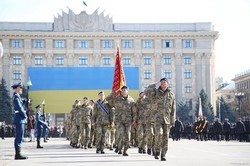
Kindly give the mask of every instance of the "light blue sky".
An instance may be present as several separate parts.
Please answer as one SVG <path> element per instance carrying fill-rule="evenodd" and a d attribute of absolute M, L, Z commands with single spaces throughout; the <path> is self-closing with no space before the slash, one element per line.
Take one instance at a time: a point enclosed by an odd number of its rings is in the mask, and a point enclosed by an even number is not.
<path fill-rule="evenodd" d="M 224 78 L 224 81 L 231 82 L 231 79 L 237 74 L 243 71 L 250 69 L 250 52 L 248 48 L 250 47 L 250 0 L 155 0 L 151 1 L 143 0 L 85 0 L 87 6 L 83 5 L 82 0 L 0 0 L 0 21 L 40 22 L 53 22 L 53 17 L 58 15 L 57 13 L 61 14 L 61 9 L 68 13 L 67 7 L 71 8 L 77 15 L 80 11 L 85 10 L 90 14 L 94 12 L 99 7 L 99 12 L 105 11 L 103 14 L 113 16 L 113 23 L 171 23 L 194 22 L 212 22 L 216 31 L 219 31 L 220 37 L 215 43 L 216 53 L 216 76 L 220 76 Z"/>

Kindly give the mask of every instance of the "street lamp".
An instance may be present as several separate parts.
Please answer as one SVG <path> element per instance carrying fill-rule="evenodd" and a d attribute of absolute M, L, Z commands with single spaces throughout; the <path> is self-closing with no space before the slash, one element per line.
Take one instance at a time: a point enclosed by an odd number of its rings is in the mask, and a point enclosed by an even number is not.
<path fill-rule="evenodd" d="M 32 125 L 31 126 L 30 113 L 30 107 L 29 92 L 29 87 L 32 86 L 32 81 L 31 83 L 30 77 L 26 84 L 27 86 L 27 107 L 26 105 L 27 109 L 26 113 L 27 117 L 27 126 L 28 132 L 30 132 Z"/>
<path fill-rule="evenodd" d="M 237 92 L 236 91 L 235 96 L 238 100 L 238 103 L 239 115 L 241 118 L 241 100 L 244 96 L 245 95 L 244 92 Z"/>

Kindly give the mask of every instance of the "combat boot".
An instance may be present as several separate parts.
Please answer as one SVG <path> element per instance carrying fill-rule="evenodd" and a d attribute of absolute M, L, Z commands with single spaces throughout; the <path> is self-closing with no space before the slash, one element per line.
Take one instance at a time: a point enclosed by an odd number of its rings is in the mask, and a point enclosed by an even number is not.
<path fill-rule="evenodd" d="M 105 154 L 104 150 L 101 150 L 101 154 Z"/>
<path fill-rule="evenodd" d="M 151 155 L 151 148 L 147 149 L 147 154 L 150 155 Z"/>
<path fill-rule="evenodd" d="M 166 160 L 165 156 L 161 156 L 161 161 L 166 161 Z"/>
<path fill-rule="evenodd" d="M 42 148 L 44 147 L 40 146 L 40 141 L 37 141 L 37 148 Z"/>
<path fill-rule="evenodd" d="M 16 152 L 15 156 L 15 160 L 24 160 L 28 158 L 29 157 L 23 156 L 21 155 L 21 151 L 20 147 L 16 147 L 18 148 L 15 148 L 15 154 Z"/>
<path fill-rule="evenodd" d="M 128 156 L 127 150 L 124 150 L 123 152 L 123 156 Z"/>
<path fill-rule="evenodd" d="M 138 148 L 138 153 L 142 153 L 143 151 L 143 149 L 142 148 Z"/>
<path fill-rule="evenodd" d="M 144 149 L 142 149 L 142 153 L 145 154 L 146 152 L 146 150 Z"/>
<path fill-rule="evenodd" d="M 118 147 L 116 147 L 115 152 L 116 153 L 118 153 Z"/>
<path fill-rule="evenodd" d="M 96 150 L 96 154 L 99 154 L 100 150 L 98 147 Z"/>
<path fill-rule="evenodd" d="M 118 154 L 122 154 L 122 151 L 120 150 L 119 149 Z"/>
<path fill-rule="evenodd" d="M 159 155 L 160 153 L 159 152 L 155 152 L 154 158 L 157 159 L 159 159 Z"/>

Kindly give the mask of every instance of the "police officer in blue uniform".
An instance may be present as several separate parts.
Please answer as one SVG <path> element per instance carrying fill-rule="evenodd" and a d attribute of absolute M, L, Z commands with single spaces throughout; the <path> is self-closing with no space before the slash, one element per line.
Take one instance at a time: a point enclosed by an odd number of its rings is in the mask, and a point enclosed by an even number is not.
<path fill-rule="evenodd" d="M 45 130 L 47 126 L 47 124 L 48 123 L 44 122 L 44 118 L 42 114 L 41 113 L 41 106 L 40 104 L 35 107 L 36 109 L 36 121 L 37 137 L 37 148 L 42 148 L 44 147 L 40 146 L 40 140 L 42 136 L 43 130 Z"/>
<path fill-rule="evenodd" d="M 27 124 L 27 117 L 26 112 L 23 105 L 25 104 L 26 100 L 21 98 L 20 95 L 21 93 L 22 95 L 22 84 L 21 82 L 13 85 L 12 86 L 12 87 L 14 91 L 12 99 L 13 101 L 13 105 L 15 112 L 14 118 L 13 122 L 16 128 L 16 132 L 14 144 L 15 150 L 15 160 L 20 160 L 27 159 L 27 157 L 22 155 L 21 154 L 21 146 L 24 135 L 25 127 L 26 122 Z"/>

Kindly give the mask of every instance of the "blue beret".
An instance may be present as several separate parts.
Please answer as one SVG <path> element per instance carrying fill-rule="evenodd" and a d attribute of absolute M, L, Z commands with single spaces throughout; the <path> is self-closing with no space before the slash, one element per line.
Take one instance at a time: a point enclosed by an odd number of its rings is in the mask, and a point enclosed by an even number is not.
<path fill-rule="evenodd" d="M 15 88 L 20 87 L 22 88 L 23 86 L 21 82 L 17 83 L 11 86 L 13 89 L 17 89 Z"/>

